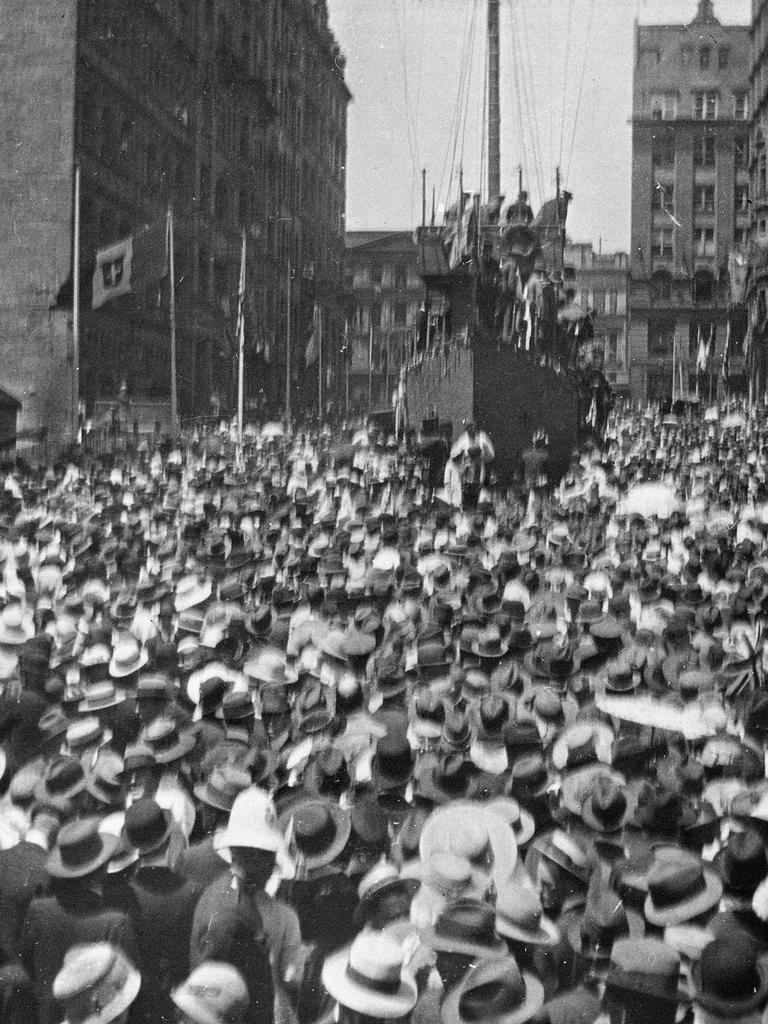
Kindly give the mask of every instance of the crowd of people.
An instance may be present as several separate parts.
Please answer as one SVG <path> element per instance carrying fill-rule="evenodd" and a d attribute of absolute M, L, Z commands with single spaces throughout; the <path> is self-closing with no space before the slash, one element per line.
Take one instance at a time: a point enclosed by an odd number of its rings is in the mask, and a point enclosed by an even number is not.
<path fill-rule="evenodd" d="M 423 1024 L 635 1024 L 768 1021 L 768 700 L 763 622 L 768 606 L 768 421 L 759 411 L 714 409 L 665 416 L 654 410 L 612 412 L 604 439 L 574 451 L 567 475 L 554 487 L 536 458 L 516 492 L 494 481 L 492 441 L 468 431 L 464 455 L 483 445 L 482 468 L 468 488 L 439 486 L 418 447 L 368 430 L 290 436 L 278 428 L 249 431 L 242 451 L 224 437 L 40 467 L 8 466 L 0 499 L 0 1018 L 3 1024 L 280 1024 L 409 1020 Z"/>

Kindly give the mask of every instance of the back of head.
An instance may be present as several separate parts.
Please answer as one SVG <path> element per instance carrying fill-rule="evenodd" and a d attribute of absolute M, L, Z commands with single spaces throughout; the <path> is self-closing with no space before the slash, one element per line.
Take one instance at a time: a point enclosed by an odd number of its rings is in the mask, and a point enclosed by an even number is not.
<path fill-rule="evenodd" d="M 254 918 L 255 910 L 255 906 L 248 915 L 237 909 L 228 909 L 217 912 L 212 916 L 202 943 L 203 960 L 228 963 L 241 974 L 247 986 L 252 1020 L 264 1024 L 273 1024 L 274 993 L 268 948 L 262 924 Z"/>

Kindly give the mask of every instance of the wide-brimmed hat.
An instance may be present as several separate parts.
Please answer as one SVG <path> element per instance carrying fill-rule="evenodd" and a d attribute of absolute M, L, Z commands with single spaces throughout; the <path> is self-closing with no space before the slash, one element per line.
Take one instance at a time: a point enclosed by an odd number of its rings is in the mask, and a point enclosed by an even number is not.
<path fill-rule="evenodd" d="M 475 781 L 472 776 L 471 767 L 461 753 L 444 753 L 439 755 L 428 755 L 420 759 L 415 779 L 415 790 L 420 797 L 436 804 L 443 804 L 456 799 L 467 798 L 475 792 Z"/>
<path fill-rule="evenodd" d="M 503 958 L 507 956 L 507 946 L 496 930 L 494 909 L 482 899 L 465 896 L 450 901 L 443 908 L 433 926 L 422 931 L 421 938 L 423 943 L 438 952 L 449 952 L 484 958 Z"/>
<path fill-rule="evenodd" d="M 332 799 L 312 796 L 293 803 L 278 817 L 278 827 L 285 834 L 290 834 L 301 864 L 305 870 L 312 870 L 331 863 L 340 855 L 347 843 L 351 832 L 351 814 Z"/>
<path fill-rule="evenodd" d="M 635 803 L 631 791 L 617 785 L 610 777 L 603 776 L 597 778 L 594 788 L 587 794 L 581 808 L 581 817 L 585 824 L 594 831 L 601 833 L 612 833 L 620 831 L 633 817 L 635 812 Z"/>
<path fill-rule="evenodd" d="M 607 764 L 611 762 L 614 733 L 608 724 L 600 721 L 587 719 L 579 721 L 564 729 L 554 741 L 551 754 L 553 766 L 559 770 L 576 767 L 597 760 Z"/>
<path fill-rule="evenodd" d="M 517 863 L 517 845 L 502 819 L 491 811 L 482 803 L 469 800 L 454 800 L 436 808 L 425 823 L 420 836 L 420 854 L 423 861 L 427 863 L 432 853 L 441 850 L 448 850 L 470 860 L 476 875 L 494 879 L 497 885 L 511 876 Z"/>
<path fill-rule="evenodd" d="M 575 838 L 559 828 L 535 839 L 531 848 L 538 857 L 549 861 L 585 885 L 588 883 L 590 875 L 590 863 L 586 851 Z"/>
<path fill-rule="evenodd" d="M 51 877 L 62 879 L 76 879 L 92 874 L 108 862 L 118 844 L 117 837 L 99 834 L 99 818 L 93 817 L 80 819 L 64 825 L 59 831 L 55 845 L 46 862 L 46 870 Z"/>
<path fill-rule="evenodd" d="M 384 860 L 376 863 L 363 877 L 358 886 L 358 904 L 353 915 L 353 922 L 359 929 L 369 923 L 379 922 L 374 926 L 382 930 L 382 918 L 386 914 L 388 924 L 397 919 L 408 918 L 411 901 L 420 885 L 419 879 L 415 877 L 400 877 L 397 869 L 394 864 Z"/>
<path fill-rule="evenodd" d="M 95 764 L 86 774 L 86 787 L 89 793 L 101 803 L 112 808 L 119 808 L 123 803 L 122 781 L 123 761 L 116 753 L 106 749 L 100 752 Z"/>
<path fill-rule="evenodd" d="M 570 924 L 567 930 L 567 938 L 574 951 L 594 959 L 609 960 L 615 940 L 627 937 L 638 938 L 644 934 L 645 928 L 642 916 L 637 912 L 626 908 L 622 900 L 618 899 L 614 892 L 596 892 L 590 893 L 582 914 Z"/>
<path fill-rule="evenodd" d="M 285 686 L 293 684 L 298 681 L 298 675 L 294 670 L 287 666 L 285 654 L 276 648 L 266 647 L 259 651 L 245 662 L 243 666 L 243 672 L 249 681 L 253 680 L 258 684 L 281 685 Z"/>
<path fill-rule="evenodd" d="M 496 930 L 504 937 L 526 945 L 551 946 L 557 943 L 560 937 L 559 929 L 555 923 L 544 916 L 540 901 L 535 892 L 526 886 L 519 885 L 510 881 L 499 887 L 496 903 Z"/>
<path fill-rule="evenodd" d="M 78 712 L 85 714 L 94 714 L 117 706 L 126 699 L 126 691 L 116 688 L 109 680 L 86 686 L 84 699 L 78 704 Z"/>
<path fill-rule="evenodd" d="M 209 777 L 203 782 L 194 786 L 194 793 L 196 798 L 206 805 L 222 811 L 230 812 L 237 795 L 253 783 L 249 773 L 235 765 L 226 764 L 214 768 Z"/>
<path fill-rule="evenodd" d="M 186 1019 L 199 1024 L 246 1024 L 250 1013 L 254 1009 L 250 1005 L 248 988 L 242 974 L 231 964 L 214 960 L 204 960 L 177 989 L 171 992 L 171 999 L 184 1014 Z"/>
<path fill-rule="evenodd" d="M 15 601 L 8 604 L 0 613 L 0 645 L 13 646 L 21 646 L 33 637 L 35 632 L 31 614 L 27 614 L 20 602 Z"/>
<path fill-rule="evenodd" d="M 471 1024 L 480 1020 L 501 1024 L 523 1024 L 536 1016 L 544 1005 L 544 987 L 536 976 L 526 971 L 521 971 L 514 957 L 507 956 L 502 959 L 489 961 L 483 960 L 472 967 L 461 982 L 447 994 L 441 1006 L 440 1015 L 442 1024 Z"/>
<path fill-rule="evenodd" d="M 109 674 L 114 678 L 123 678 L 137 672 L 148 663 L 148 654 L 135 638 L 129 635 L 123 635 L 114 646 L 109 666 Z"/>
<path fill-rule="evenodd" d="M 144 729 L 141 735 L 141 739 L 150 749 L 158 764 L 163 765 L 179 760 L 188 755 L 194 749 L 197 739 L 196 735 L 193 731 L 179 732 L 177 721 L 170 718 L 157 718 Z"/>
<path fill-rule="evenodd" d="M 418 994 L 415 981 L 403 972 L 403 953 L 400 945 L 387 936 L 371 931 L 362 931 L 350 945 L 327 957 L 322 968 L 322 983 L 329 995 L 339 1004 L 367 1017 L 383 1019 L 405 1018 L 415 1006 Z"/>
<path fill-rule="evenodd" d="M 715 939 L 705 947 L 698 962 L 694 963 L 691 970 L 692 1000 L 714 1016 L 729 1018 L 740 1018 L 763 1006 L 768 990 L 768 968 L 765 963 L 758 959 L 756 946 L 749 936 L 734 930 L 731 934 Z"/>
<path fill-rule="evenodd" d="M 674 850 L 672 856 L 656 859 L 647 874 L 648 893 L 644 906 L 646 921 L 658 927 L 683 923 L 704 913 L 716 905 L 722 896 L 723 888 L 722 881 L 716 873 L 704 865 L 700 858 L 686 851 Z"/>
<path fill-rule="evenodd" d="M 135 1000 L 141 985 L 141 974 L 130 962 L 122 950 L 108 942 L 75 945 L 67 951 L 62 965 L 53 982 L 52 993 L 64 1015 L 64 1024 L 109 1024 L 122 1016 Z"/>
<path fill-rule="evenodd" d="M 174 605 L 177 614 L 203 604 L 212 594 L 213 583 L 209 577 L 201 579 L 196 575 L 192 574 L 180 579 L 176 587 Z"/>
<path fill-rule="evenodd" d="M 35 788 L 35 799 L 39 802 L 53 800 L 71 800 L 86 789 L 86 779 L 83 766 L 78 757 L 63 755 L 53 758 L 47 767 L 43 778 L 39 780 Z"/>

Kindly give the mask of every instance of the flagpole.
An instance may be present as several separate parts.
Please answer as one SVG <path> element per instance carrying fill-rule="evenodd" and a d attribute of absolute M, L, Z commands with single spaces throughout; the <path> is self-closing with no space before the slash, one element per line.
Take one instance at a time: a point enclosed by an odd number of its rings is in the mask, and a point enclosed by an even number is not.
<path fill-rule="evenodd" d="M 349 328 L 348 319 L 345 319 L 345 331 L 344 336 L 345 342 L 344 346 L 345 366 L 345 415 L 348 419 L 349 413 L 349 366 L 350 362 L 349 339 Z"/>
<path fill-rule="evenodd" d="M 323 350 L 322 310 L 321 306 L 317 306 L 318 318 L 318 322 L 317 326 L 318 334 L 318 428 L 322 427 L 322 384 Z"/>
<path fill-rule="evenodd" d="M 290 258 L 288 264 L 287 297 L 287 329 L 286 362 L 285 397 L 286 413 L 286 425 L 289 430 L 290 427 L 291 411 L 291 291 L 292 293 L 291 282 L 292 273 Z"/>
<path fill-rule="evenodd" d="M 244 318 L 246 258 L 246 233 L 244 227 L 242 233 L 241 259 L 238 298 L 238 318 L 237 322 L 238 342 L 238 394 L 237 427 L 238 445 L 242 451 L 243 435 L 244 389 L 244 343 L 245 337 Z"/>
<path fill-rule="evenodd" d="M 372 367 L 373 345 L 373 325 L 371 320 L 369 327 L 369 348 L 368 355 L 369 359 L 368 374 L 368 411 L 370 414 L 372 407 Z"/>
<path fill-rule="evenodd" d="M 671 402 L 674 407 L 675 401 L 677 367 L 677 335 L 676 331 L 673 331 L 673 357 L 672 388 Z"/>
<path fill-rule="evenodd" d="M 78 160 L 75 166 L 74 192 L 73 245 L 73 269 L 72 273 L 73 287 L 73 393 L 72 426 L 73 442 L 76 438 L 75 426 L 78 422 L 80 398 L 80 220 L 81 190 L 81 168 Z"/>
<path fill-rule="evenodd" d="M 172 437 L 175 443 L 178 437 L 178 411 L 177 378 L 176 323 L 174 233 L 172 206 L 169 204 L 167 216 L 167 232 L 169 267 L 169 301 L 170 335 L 171 387 L 171 423 Z"/>

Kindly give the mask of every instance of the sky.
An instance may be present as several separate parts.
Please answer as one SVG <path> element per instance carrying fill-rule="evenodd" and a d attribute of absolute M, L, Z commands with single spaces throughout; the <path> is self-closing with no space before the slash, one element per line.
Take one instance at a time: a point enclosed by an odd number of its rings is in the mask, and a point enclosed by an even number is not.
<path fill-rule="evenodd" d="M 461 166 L 465 191 L 479 191 L 487 175 L 484 163 L 485 0 L 328 0 L 331 26 L 347 58 L 346 81 L 354 97 L 349 107 L 346 224 L 348 230 L 398 230 L 414 228 L 421 220 L 422 167 L 427 171 L 428 215 L 434 187 L 437 213 L 457 199 Z M 511 199 L 517 192 L 519 166 L 534 209 L 555 193 L 556 166 L 560 166 L 563 185 L 574 194 L 567 231 L 573 239 L 602 245 L 603 251 L 626 250 L 629 244 L 631 155 L 630 128 L 634 23 L 686 23 L 696 14 L 697 0 L 501 0 L 501 188 Z M 750 0 L 715 0 L 715 14 L 725 24 L 749 24 Z"/>

